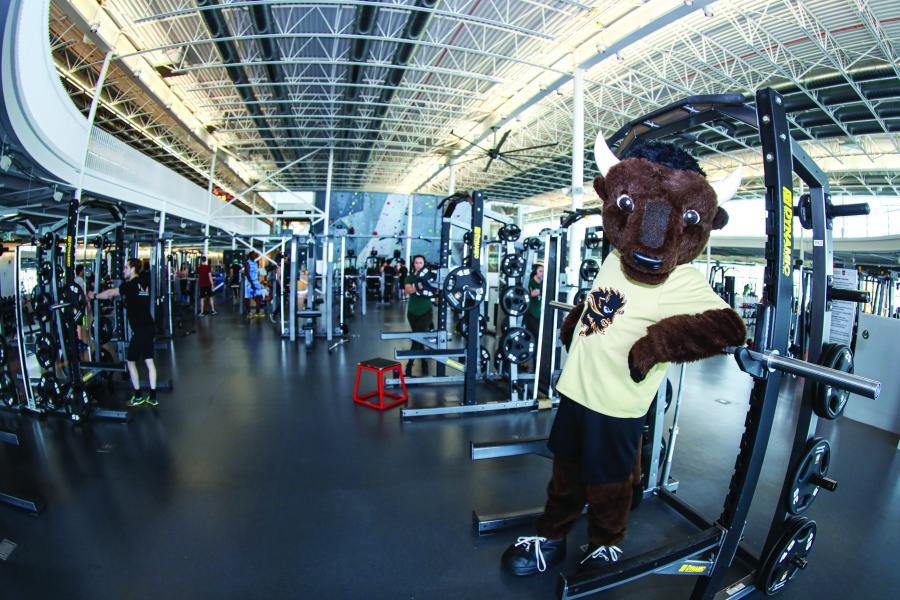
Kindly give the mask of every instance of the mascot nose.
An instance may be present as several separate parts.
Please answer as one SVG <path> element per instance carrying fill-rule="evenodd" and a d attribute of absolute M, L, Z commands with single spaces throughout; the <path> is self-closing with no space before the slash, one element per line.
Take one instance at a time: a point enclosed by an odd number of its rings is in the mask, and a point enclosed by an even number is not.
<path fill-rule="evenodd" d="M 646 203 L 642 219 L 640 233 L 640 239 L 641 243 L 650 248 L 659 248 L 664 244 L 668 227 L 668 218 L 671 211 L 671 207 L 667 202 L 655 201 Z"/>

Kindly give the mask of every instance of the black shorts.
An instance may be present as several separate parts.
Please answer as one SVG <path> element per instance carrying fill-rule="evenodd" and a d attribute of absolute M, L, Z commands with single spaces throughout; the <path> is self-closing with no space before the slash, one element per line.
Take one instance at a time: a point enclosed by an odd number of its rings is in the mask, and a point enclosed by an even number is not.
<path fill-rule="evenodd" d="M 213 296 L 212 287 L 200 287 L 199 290 L 199 294 L 200 298 L 209 298 Z"/>
<path fill-rule="evenodd" d="M 154 358 L 154 332 L 152 327 L 146 330 L 135 330 L 128 347 L 126 357 L 128 361 L 135 362 Z"/>
<path fill-rule="evenodd" d="M 592 485 L 627 481 L 631 475 L 636 460 L 639 442 L 646 417 L 632 418 L 615 418 L 593 411 L 561 394 L 560 401 L 547 445 L 554 455 L 580 464 L 583 484 Z"/>

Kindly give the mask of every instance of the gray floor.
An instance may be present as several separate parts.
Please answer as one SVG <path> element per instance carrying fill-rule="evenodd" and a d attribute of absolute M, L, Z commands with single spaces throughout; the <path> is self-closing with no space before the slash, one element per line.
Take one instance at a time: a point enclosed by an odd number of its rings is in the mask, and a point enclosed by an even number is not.
<path fill-rule="evenodd" d="M 470 511 L 503 511 L 541 504 L 550 462 L 534 456 L 473 463 L 469 459 L 469 442 L 547 434 L 552 414 L 521 413 L 401 423 L 397 408 L 383 414 L 351 403 L 356 361 L 377 356 L 391 357 L 391 344 L 377 340 L 380 327 L 404 329 L 402 313 L 394 309 L 372 310 L 352 328 L 362 336 L 329 355 L 321 343 L 311 355 L 276 338 L 270 323 L 244 323 L 228 313 L 198 322 L 198 334 L 178 339 L 173 352 L 160 354 L 161 367 L 172 374 L 176 391 L 162 396 L 158 414 L 141 408 L 131 424 L 99 424 L 80 430 L 63 421 L 0 416 L 0 426 L 20 431 L 22 447 L 0 447 L 0 488 L 36 491 L 47 499 L 48 509 L 38 517 L 0 506 L 0 535 L 19 546 L 0 568 L 0 598 L 454 598 L 553 598 L 557 571 L 524 581 L 499 572 L 499 554 L 522 530 L 482 538 L 472 533 Z M 807 514 L 818 521 L 819 535 L 806 568 L 781 596 L 792 599 L 893 597 L 900 583 L 898 527 L 900 511 L 896 436 L 845 419 L 820 426 L 834 447 L 831 475 L 841 483 L 837 492 L 822 496 Z M 689 367 L 673 476 L 682 481 L 678 494 L 713 519 L 720 513 L 743 425 L 750 381 L 725 357 Z M 784 472 L 793 411 L 791 395 L 786 392 L 746 533 L 747 544 L 759 550 Z M 650 500 L 634 512 L 625 551 L 632 554 L 679 538 L 694 529 L 659 503 Z M 687 598 L 693 579 L 654 577 L 608 593 L 604 597 Z M 412 389 L 414 404 L 426 405 L 460 395 L 457 388 Z M 572 534 L 566 569 L 572 569 L 583 526 Z"/>

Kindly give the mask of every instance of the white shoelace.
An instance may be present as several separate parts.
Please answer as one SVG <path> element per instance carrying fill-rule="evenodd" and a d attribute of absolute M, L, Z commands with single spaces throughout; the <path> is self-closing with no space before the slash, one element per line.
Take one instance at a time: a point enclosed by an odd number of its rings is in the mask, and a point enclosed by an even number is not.
<path fill-rule="evenodd" d="M 541 542 L 548 540 L 544 537 L 532 536 L 517 537 L 516 547 L 524 546 L 526 551 L 530 550 L 531 545 L 534 544 L 535 548 L 535 555 L 538 571 L 543 573 L 546 569 L 546 563 L 540 546 Z"/>
<path fill-rule="evenodd" d="M 589 560 L 600 558 L 607 562 L 617 562 L 623 552 L 618 546 L 598 546 L 595 550 L 584 558 L 581 562 L 581 565 Z"/>

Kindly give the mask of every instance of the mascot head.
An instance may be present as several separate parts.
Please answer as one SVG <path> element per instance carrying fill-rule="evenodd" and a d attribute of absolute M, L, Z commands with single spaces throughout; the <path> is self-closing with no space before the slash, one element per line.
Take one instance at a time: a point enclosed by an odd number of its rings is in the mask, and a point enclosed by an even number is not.
<path fill-rule="evenodd" d="M 740 168 L 721 181 L 710 183 L 694 158 L 674 145 L 657 142 L 639 143 L 630 148 L 620 161 L 608 147 L 602 135 L 598 133 L 595 144 L 595 159 L 602 175 L 594 180 L 594 189 L 603 201 L 602 215 L 605 235 L 620 254 L 623 272 L 634 280 L 652 285 L 661 284 L 678 265 L 689 263 L 705 249 L 711 230 L 724 228 L 729 216 L 719 205 L 733 196 L 740 184 Z"/>

